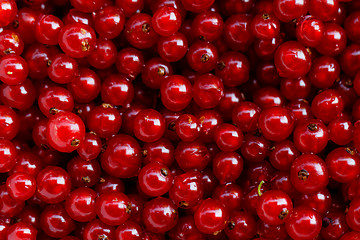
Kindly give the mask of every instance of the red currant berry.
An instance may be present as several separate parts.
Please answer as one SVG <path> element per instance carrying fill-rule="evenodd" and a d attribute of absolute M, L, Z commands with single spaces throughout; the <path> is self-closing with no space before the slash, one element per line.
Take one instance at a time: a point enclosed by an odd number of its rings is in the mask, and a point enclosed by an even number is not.
<path fill-rule="evenodd" d="M 314 193 L 322 189 L 327 186 L 328 182 L 328 171 L 327 167 L 325 163 L 321 158 L 316 155 L 310 154 L 303 154 L 294 160 L 291 166 L 290 171 L 290 179 L 292 184 L 296 190 L 300 192 L 305 194 L 309 194 Z"/>
<path fill-rule="evenodd" d="M 162 6 L 155 11 L 152 18 L 152 28 L 153 26 L 155 32 L 162 36 L 169 36 L 177 32 L 181 26 L 181 22 L 182 18 L 180 12 L 176 9 L 172 7 L 168 6 Z"/>
<path fill-rule="evenodd" d="M 144 205 L 143 216 L 143 222 L 146 228 L 150 231 L 154 233 L 164 233 L 168 231 L 174 227 L 177 223 L 178 219 L 178 211 L 176 206 L 171 200 L 166 198 L 158 197 L 148 202 Z"/>
<path fill-rule="evenodd" d="M 122 178 L 127 178 L 132 177 L 137 175 L 140 169 L 142 161 L 141 156 L 139 143 L 135 139 L 127 135 L 121 134 L 113 137 L 107 141 L 106 148 L 105 152 L 101 155 L 101 166 L 104 171 L 110 175 L 115 177 Z"/>
<path fill-rule="evenodd" d="M 95 207 L 97 215 L 103 223 L 113 226 L 122 224 L 129 218 L 131 211 L 131 207 L 129 202 L 129 198 L 124 194 L 119 192 L 110 192 L 108 193 L 104 193 L 97 198 Z"/>
<path fill-rule="evenodd" d="M 309 120 L 303 121 L 298 123 L 294 130 L 293 136 L 293 140 L 296 148 L 301 152 L 306 153 L 312 153 L 316 154 L 321 152 L 326 146 L 328 142 L 328 131 L 325 125 L 319 120 L 312 119 L 314 120 Z"/>
<path fill-rule="evenodd" d="M 59 167 L 55 166 L 49 166 L 40 171 L 36 178 L 37 188 L 37 196 L 43 201 L 47 203 L 51 203 L 52 204 L 61 202 L 67 198 L 71 190 L 71 181 L 68 173 L 63 169 Z"/>
<path fill-rule="evenodd" d="M 293 130 L 294 126 L 294 121 L 291 112 L 287 109 L 283 107 L 271 107 L 273 108 L 268 108 L 264 110 L 260 113 L 259 120 L 259 126 L 264 137 L 272 141 L 280 141 L 284 140 L 289 137 Z"/>
<path fill-rule="evenodd" d="M 0 80 L 4 83 L 8 85 L 16 85 L 21 83 L 25 81 L 27 77 L 29 72 L 29 68 L 27 62 L 21 57 L 17 55 L 13 54 L 8 54 L 10 55 L 5 56 L 0 59 Z"/>
<path fill-rule="evenodd" d="M 143 167 L 139 173 L 138 179 L 139 185 L 143 193 L 147 195 L 152 197 L 159 196 L 163 195 L 168 192 L 173 182 L 173 177 L 171 172 L 169 168 L 165 165 L 161 163 L 154 162 L 148 164 Z"/>
<path fill-rule="evenodd" d="M 293 210 L 288 217 L 285 225 L 287 233 L 295 240 L 306 239 L 313 239 L 321 232 L 322 221 L 321 217 L 318 213 L 311 209 L 306 207 L 298 207 L 293 209 Z"/>
<path fill-rule="evenodd" d="M 85 136 L 85 126 L 82 120 L 76 115 L 70 112 L 59 112 L 50 118 L 47 125 L 47 129 L 46 136 L 48 140 L 50 145 L 55 149 L 61 152 L 71 152 L 77 149 L 80 143 L 84 140 Z"/>
<path fill-rule="evenodd" d="M 296 78 L 305 75 L 309 72 L 311 65 L 311 59 L 309 54 L 305 48 L 299 42 L 293 41 L 287 41 L 279 46 L 275 53 L 274 59 L 276 68 L 278 72 L 281 77 Z"/>
<path fill-rule="evenodd" d="M 57 204 L 53 205 L 54 204 L 47 206 L 42 212 L 40 218 L 40 224 L 41 228 L 46 234 L 47 235 L 54 238 L 61 238 L 66 236 L 70 234 L 75 228 L 75 223 L 72 219 L 66 212 L 65 207 L 61 204 Z"/>
<path fill-rule="evenodd" d="M 228 209 L 218 200 L 212 199 L 210 198 L 203 201 L 195 212 L 194 217 L 196 227 L 202 232 L 208 234 L 216 234 L 225 229 L 229 216 Z"/>
<path fill-rule="evenodd" d="M 30 198 L 35 194 L 36 188 L 36 183 L 35 179 L 32 175 L 25 173 L 18 172 L 11 175 L 7 178 L 6 183 L 7 189 L 10 196 L 15 200 L 22 200 L 22 201 L 26 200 Z"/>
<path fill-rule="evenodd" d="M 161 113 L 155 110 L 151 109 L 145 109 L 138 113 L 134 120 L 134 133 L 136 137 L 142 141 L 147 142 L 154 142 L 160 139 L 163 135 L 165 131 L 165 120 Z"/>
<path fill-rule="evenodd" d="M 260 219 L 265 223 L 272 225 L 279 225 L 285 223 L 285 220 L 290 212 L 292 211 L 293 205 L 291 199 L 287 194 L 282 191 L 278 190 L 270 190 L 262 194 L 259 199 L 257 209 L 257 213 Z"/>
<path fill-rule="evenodd" d="M 164 106 L 168 109 L 172 111 L 180 111 L 188 106 L 193 96 L 192 91 L 193 93 L 192 87 L 190 81 L 186 78 L 180 75 L 171 75 L 165 79 L 161 84 L 160 90 L 161 100 Z"/>
<path fill-rule="evenodd" d="M 97 12 L 96 12 L 94 20 L 94 27 L 96 31 L 101 37 L 109 39 L 112 39 L 116 37 L 120 34 L 124 27 L 125 23 L 125 16 L 121 9 L 113 6 L 105 6 L 107 7 L 103 8 Z"/>
<path fill-rule="evenodd" d="M 73 220 L 80 222 L 88 222 L 92 220 L 96 217 L 95 206 L 96 192 L 93 190 L 89 188 L 83 187 L 76 189 L 70 193 L 67 199 L 66 198 L 65 207 L 66 211 Z"/>
<path fill-rule="evenodd" d="M 96 42 L 96 38 L 95 31 L 89 26 L 82 23 L 71 23 L 66 25 L 62 28 L 59 33 L 59 39 L 58 41 L 60 46 L 64 53 L 71 57 L 76 58 L 81 58 L 86 56 L 90 54 L 95 48 Z"/>

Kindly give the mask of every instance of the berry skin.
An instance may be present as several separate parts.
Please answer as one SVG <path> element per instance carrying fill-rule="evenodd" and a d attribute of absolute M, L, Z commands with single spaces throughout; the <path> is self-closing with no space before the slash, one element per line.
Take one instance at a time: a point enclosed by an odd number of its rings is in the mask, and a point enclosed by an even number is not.
<path fill-rule="evenodd" d="M 66 211 L 72 219 L 73 219 L 80 222 L 89 222 L 95 218 L 96 217 L 95 206 L 96 192 L 93 190 L 89 188 L 81 187 L 83 188 L 78 188 L 70 193 L 68 198 L 66 199 L 65 206 Z"/>
<path fill-rule="evenodd" d="M 150 109 L 146 109 L 138 113 L 134 120 L 134 133 L 137 138 L 145 142 L 154 142 L 160 139 L 163 135 L 165 131 L 165 120 L 163 116 L 158 112 L 156 110 Z"/>
<path fill-rule="evenodd" d="M 138 180 L 139 178 L 139 185 L 143 193 L 149 196 L 159 196 L 163 195 L 168 192 L 171 187 L 173 182 L 173 178 L 172 174 L 166 165 L 156 162 L 152 162 L 154 163 L 150 163 L 143 167 L 139 173 Z"/>
<path fill-rule="evenodd" d="M 165 79 L 161 84 L 160 90 L 161 100 L 164 106 L 168 109 L 172 111 L 180 111 L 188 106 L 192 98 L 193 94 L 193 90 L 190 81 L 186 78 L 182 76 L 178 75 L 171 75 Z"/>
<path fill-rule="evenodd" d="M 153 15 L 152 20 L 152 25 L 154 29 L 159 35 L 164 36 L 169 36 L 177 32 L 179 29 L 181 25 L 181 20 L 182 18 L 179 11 L 176 9 L 172 7 L 168 6 L 165 6 L 158 8 Z"/>
<path fill-rule="evenodd" d="M 55 149 L 61 152 L 71 152 L 77 149 L 80 144 L 85 138 L 85 126 L 82 120 L 76 115 L 72 113 L 68 112 L 59 112 L 50 118 L 47 125 L 47 129 L 46 136 L 48 140 L 50 145 Z"/>
<path fill-rule="evenodd" d="M 311 60 L 310 56 L 304 46 L 302 46 L 299 42 L 293 41 L 289 41 L 284 43 L 279 46 L 275 53 L 274 59 L 276 68 L 278 72 L 281 77 L 295 78 L 300 77 L 307 74 L 310 70 L 311 64 Z"/>
<path fill-rule="evenodd" d="M 303 154 L 294 160 L 291 166 L 290 171 L 290 178 L 291 182 L 295 189 L 301 193 L 305 194 L 309 194 L 314 193 L 318 191 L 327 186 L 328 182 L 328 171 L 327 167 L 325 163 L 321 158 L 316 155 L 310 154 Z"/>
<path fill-rule="evenodd" d="M 121 178 L 129 178 L 137 175 L 140 169 L 141 165 L 141 156 L 139 143 L 132 137 L 124 134 L 120 134 L 113 137 L 107 141 L 107 146 L 105 151 L 102 155 L 100 160 L 102 169 L 111 176 Z"/>
<path fill-rule="evenodd" d="M 15 173 L 9 176 L 6 181 L 7 189 L 11 197 L 16 200 L 22 200 L 22 201 L 26 200 L 30 198 L 35 194 L 36 188 L 36 182 L 34 177 L 29 174 L 25 173 L 22 173 L 18 172 L 20 173 Z"/>
<path fill-rule="evenodd" d="M 293 208 L 291 198 L 285 193 L 279 190 L 270 190 L 263 193 L 260 197 L 257 208 L 257 213 L 260 219 L 265 223 L 272 225 L 279 225 L 285 223 L 287 215 L 291 212 Z"/>
<path fill-rule="evenodd" d="M 14 54 L 10 54 L 5 56 L 0 59 L 0 80 L 4 83 L 8 85 L 14 85 L 19 84 L 25 81 L 27 77 L 29 72 L 29 68 L 27 62 L 21 57 Z"/>
<path fill-rule="evenodd" d="M 298 123 L 294 130 L 293 136 L 293 140 L 296 148 L 301 152 L 306 153 L 312 153 L 316 154 L 322 151 L 326 146 L 328 142 L 328 131 L 325 125 L 321 121 L 316 119 L 311 119 L 313 120 L 308 120 Z"/>
<path fill-rule="evenodd" d="M 240 176 L 243 170 L 243 165 L 244 165 L 242 157 L 237 153 L 235 152 L 220 152 L 214 157 L 213 162 L 213 172 L 214 174 L 221 184 L 232 182 L 235 182 Z"/>
<path fill-rule="evenodd" d="M 285 108 L 281 107 L 271 107 L 273 108 L 268 108 L 264 110 L 260 113 L 259 120 L 259 126 L 264 137 L 272 141 L 280 141 L 284 140 L 289 137 L 293 130 L 294 126 L 294 121 L 291 112 Z"/>
<path fill-rule="evenodd" d="M 226 234 L 231 240 L 240 239 L 248 240 L 253 239 L 256 233 L 256 222 L 252 215 L 250 213 L 244 212 L 236 211 L 232 213 L 227 225 L 225 229 Z"/>
<path fill-rule="evenodd" d="M 214 133 L 214 139 L 217 145 L 220 149 L 221 150 L 225 152 L 230 152 L 238 150 L 241 146 L 243 142 L 243 133 L 235 126 L 231 124 L 223 123 L 218 126 Z"/>
<path fill-rule="evenodd" d="M 37 188 L 37 196 L 44 202 L 53 204 L 61 202 L 67 198 L 70 192 L 71 188 L 71 183 L 69 175 L 65 170 L 59 167 L 55 166 L 49 166 L 40 171 L 36 178 Z"/>
<path fill-rule="evenodd" d="M 15 0 L 3 0 L 5 1 L 1 1 L 0 6 L 0 27 L 4 27 L 10 24 L 16 17 L 18 10 Z"/>
<path fill-rule="evenodd" d="M 8 228 L 6 236 L 7 237 L 3 239 L 10 240 L 19 240 L 23 239 L 32 240 L 36 240 L 37 233 L 37 229 L 35 228 L 30 224 L 22 222 L 18 222 Z"/>
<path fill-rule="evenodd" d="M 205 74 L 203 75 L 197 76 L 193 85 L 193 98 L 197 105 L 204 109 L 208 109 L 213 108 L 217 106 L 224 95 L 224 87 L 222 83 L 221 79 L 211 74 Z"/>
<path fill-rule="evenodd" d="M 276 17 L 281 21 L 285 22 L 289 22 L 307 13 L 309 6 L 309 0 L 303 0 L 299 1 L 293 0 L 289 1 L 285 0 L 276 0 L 274 1 L 273 2 L 273 10 Z"/>
<path fill-rule="evenodd" d="M 314 97 L 314 98 L 311 105 L 311 109 L 314 116 L 323 121 L 327 123 L 336 118 L 344 109 L 344 103 L 342 98 L 340 94 L 335 90 L 325 90 Z"/>
<path fill-rule="evenodd" d="M 176 224 L 178 220 L 178 216 L 179 214 L 176 206 L 170 199 L 159 197 L 148 202 L 144 205 L 143 216 L 143 221 L 146 228 L 150 231 L 154 233 L 164 233 L 168 231 L 173 228 Z"/>
<path fill-rule="evenodd" d="M 305 207 L 298 207 L 293 209 L 293 210 L 288 217 L 285 225 L 287 232 L 293 239 L 298 240 L 303 239 L 310 240 L 315 238 L 319 234 L 321 230 L 322 220 L 319 214 L 313 210 L 309 208 Z"/>
<path fill-rule="evenodd" d="M 327 156 L 325 160 L 327 166 L 329 170 L 329 176 L 336 181 L 344 183 L 353 181 L 359 175 L 360 171 L 360 158 L 357 156 L 356 151 L 348 147 L 346 148 L 338 148 L 331 151 Z"/>
<path fill-rule="evenodd" d="M 42 212 L 40 216 L 40 224 L 41 228 L 46 234 L 47 235 L 54 238 L 61 238 L 66 236 L 72 232 L 75 228 L 75 223 L 65 211 L 65 207 L 61 204 L 55 204 L 53 205 L 48 205 Z"/>
<path fill-rule="evenodd" d="M 215 234 L 225 229 L 229 216 L 228 209 L 219 201 L 210 198 L 203 201 L 195 212 L 194 218 L 196 227 L 202 232 L 206 234 Z"/>
<path fill-rule="evenodd" d="M 359 230 L 360 222 L 360 210 L 359 212 L 360 206 L 360 198 L 358 197 L 351 201 L 350 206 L 347 213 L 346 214 L 346 221 L 350 228 L 354 230 L 355 232 L 358 228 Z"/>
<path fill-rule="evenodd" d="M 129 199 L 125 194 L 118 192 L 111 192 L 107 193 L 104 193 L 96 199 L 95 207 L 96 213 L 102 222 L 111 226 L 119 225 L 124 223 L 129 217 L 131 212 L 131 208 L 130 204 Z"/>
<path fill-rule="evenodd" d="M 196 206 L 204 194 L 204 187 L 201 180 L 202 175 L 199 171 L 190 170 L 183 174 L 174 177 L 174 181 L 169 191 L 169 195 L 170 199 L 174 201 L 177 206 L 181 208 L 190 208 Z"/>

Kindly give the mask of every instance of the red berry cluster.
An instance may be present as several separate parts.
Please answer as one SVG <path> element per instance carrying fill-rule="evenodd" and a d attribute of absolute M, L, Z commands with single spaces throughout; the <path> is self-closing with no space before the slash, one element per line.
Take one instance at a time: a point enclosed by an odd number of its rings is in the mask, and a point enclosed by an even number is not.
<path fill-rule="evenodd" d="M 0 1 L 0 240 L 252 240 L 360 240 L 360 0 L 4 0 Z"/>

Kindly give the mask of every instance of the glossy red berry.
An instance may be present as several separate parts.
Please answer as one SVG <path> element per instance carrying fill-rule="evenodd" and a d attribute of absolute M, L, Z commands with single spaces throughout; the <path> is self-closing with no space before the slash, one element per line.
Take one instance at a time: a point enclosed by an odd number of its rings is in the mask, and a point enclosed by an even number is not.
<path fill-rule="evenodd" d="M 96 31 L 100 36 L 108 39 L 112 39 L 118 36 L 122 31 L 124 27 L 125 23 L 125 16 L 121 9 L 113 6 L 105 6 L 107 7 L 103 8 L 97 12 L 96 13 L 94 21 L 94 27 Z"/>
<path fill-rule="evenodd" d="M 288 0 L 275 0 L 273 3 L 273 10 L 276 17 L 280 20 L 284 22 L 289 22 L 303 15 L 308 11 L 309 5 L 309 1 L 307 0 L 295 1 L 297 0 L 286 1 Z"/>
<path fill-rule="evenodd" d="M 218 50 L 213 44 L 199 40 L 191 45 L 188 52 L 186 57 L 188 63 L 191 68 L 197 72 L 201 73 L 205 73 L 215 69 L 218 59 Z"/>
<path fill-rule="evenodd" d="M 239 239 L 249 240 L 253 238 L 256 233 L 256 222 L 252 215 L 249 213 L 240 211 L 236 211 L 231 214 L 227 226 L 225 229 L 225 232 L 228 237 L 232 240 Z"/>
<path fill-rule="evenodd" d="M 204 187 L 202 183 L 202 174 L 197 171 L 191 170 L 179 175 L 174 177 L 174 181 L 169 191 L 169 196 L 172 201 L 174 201 L 177 206 L 181 208 L 190 208 L 196 206 L 202 198 L 204 194 Z"/>
<path fill-rule="evenodd" d="M 168 192 L 172 185 L 173 181 L 173 176 L 169 168 L 165 165 L 161 163 L 153 162 L 144 166 L 139 173 L 138 179 L 139 185 L 143 193 L 147 195 L 152 197 L 159 196 L 163 195 Z"/>
<path fill-rule="evenodd" d="M 328 179 L 329 175 L 327 167 L 325 163 L 321 158 L 316 155 L 310 154 L 303 154 L 295 159 L 292 164 L 290 170 L 290 179 L 292 184 L 296 190 L 302 193 L 307 194 L 314 193 L 322 189 L 327 186 L 329 180 Z"/>
<path fill-rule="evenodd" d="M 339 54 L 345 49 L 347 41 L 345 30 L 339 25 L 334 23 L 325 23 L 324 26 L 324 35 L 322 39 L 322 44 L 318 45 L 316 48 L 317 51 L 322 54 L 326 56 L 335 56 Z"/>
<path fill-rule="evenodd" d="M 152 17 L 152 26 L 155 32 L 162 36 L 168 36 L 173 34 L 177 32 L 181 26 L 181 22 L 182 18 L 180 12 L 176 9 L 172 7 L 168 6 L 162 6 L 155 11 Z"/>
<path fill-rule="evenodd" d="M 180 111 L 187 107 L 191 101 L 193 94 L 193 90 L 190 81 L 186 78 L 180 75 L 172 75 L 162 81 L 160 89 L 161 100 L 164 106 L 168 109 L 172 111 Z"/>
<path fill-rule="evenodd" d="M 49 78 L 53 81 L 57 83 L 62 84 L 68 83 L 72 81 L 78 70 L 78 65 L 76 61 L 72 58 L 64 54 L 59 54 L 55 56 L 49 61 L 50 65 L 47 70 Z"/>
<path fill-rule="evenodd" d="M 327 156 L 325 160 L 329 171 L 329 176 L 336 181 L 344 183 L 353 181 L 359 175 L 360 171 L 360 159 L 357 155 L 355 150 L 348 147 L 349 148 L 337 148 L 331 151 Z"/>
<path fill-rule="evenodd" d="M 1 8 L 0 15 L 0 27 L 4 27 L 10 24 L 15 18 L 17 14 L 18 10 L 16 2 L 13 0 L 5 0 L 0 3 L 0 10 Z"/>
<path fill-rule="evenodd" d="M 82 23 L 71 23 L 66 25 L 60 30 L 59 35 L 59 39 L 58 41 L 60 46 L 64 53 L 71 57 L 76 58 L 81 58 L 86 56 L 90 54 L 95 48 L 96 40 L 95 31 L 89 26 Z"/>
<path fill-rule="evenodd" d="M 304 206 L 312 208 L 312 209 L 320 214 L 324 214 L 330 210 L 332 202 L 332 198 L 329 191 L 325 188 L 311 194 L 303 194 L 300 196 L 295 198 L 294 201 L 295 206 Z"/>
<path fill-rule="evenodd" d="M 251 30 L 255 37 L 262 39 L 271 39 L 278 36 L 280 32 L 280 23 L 278 19 L 271 13 L 260 13 L 255 16 L 254 17 L 251 23 Z"/>
<path fill-rule="evenodd" d="M 10 140 L 14 138 L 18 133 L 19 132 L 20 124 L 19 118 L 15 111 L 13 110 L 9 107 L 2 105 L 0 107 L 0 114 L 1 118 L 0 125 L 1 126 L 0 131 L 0 138 L 3 139 Z"/>
<path fill-rule="evenodd" d="M 13 168 L 16 163 L 16 159 L 15 158 L 17 154 L 17 150 L 12 142 L 8 140 L 2 139 L 0 141 L 0 173 L 4 173 L 8 172 Z"/>
<path fill-rule="evenodd" d="M 193 85 L 193 98 L 196 104 L 200 106 L 200 107 L 204 109 L 208 109 L 216 107 L 218 105 L 224 94 L 224 87 L 222 82 L 220 78 L 214 75 L 210 74 L 202 74 L 204 75 L 197 76 Z"/>
<path fill-rule="evenodd" d="M 328 131 L 325 125 L 320 120 L 312 119 L 313 120 L 308 120 L 298 123 L 294 130 L 293 136 L 293 140 L 296 147 L 300 152 L 307 153 L 312 153 L 316 154 L 322 151 L 326 146 L 328 142 Z"/>
<path fill-rule="evenodd" d="M 311 107 L 312 112 L 314 116 L 323 121 L 326 123 L 330 122 L 330 121 L 335 119 L 344 109 L 344 103 L 342 98 L 340 94 L 335 90 L 334 90 L 329 89 L 322 92 L 315 96 L 312 102 Z"/>
<path fill-rule="evenodd" d="M 320 215 L 315 211 L 305 207 L 299 207 L 293 209 L 292 213 L 289 215 L 285 225 L 287 232 L 292 238 L 297 240 L 300 239 L 312 239 L 320 233 L 322 222 Z"/>
<path fill-rule="evenodd" d="M 23 239 L 32 240 L 36 240 L 37 238 L 37 229 L 30 224 L 23 222 L 18 222 L 8 228 L 6 238 L 3 239 L 10 240 L 19 240 Z"/>
<path fill-rule="evenodd" d="M 126 178 L 132 177 L 137 175 L 140 169 L 142 160 L 141 156 L 139 143 L 132 137 L 124 134 L 120 134 L 113 137 L 107 142 L 106 150 L 101 157 L 101 166 L 104 171 L 110 175 L 115 177 Z"/>
<path fill-rule="evenodd" d="M 217 40 L 221 36 L 223 29 L 224 23 L 222 18 L 220 14 L 215 12 L 209 11 L 204 11 L 200 13 L 196 15 L 196 16 L 192 22 L 191 31 L 192 29 L 192 34 L 199 39 L 206 41 L 213 41 Z"/>
<path fill-rule="evenodd" d="M 16 200 L 22 200 L 22 201 L 26 200 L 30 198 L 35 194 L 36 188 L 36 183 L 35 179 L 32 175 L 25 173 L 18 172 L 18 173 L 11 174 L 7 179 L 6 182 L 7 189 L 11 197 Z"/>
<path fill-rule="evenodd" d="M 38 101 L 39 108 L 44 115 L 49 118 L 53 116 L 55 114 L 61 111 L 66 111 L 70 112 L 73 110 L 74 106 L 74 100 L 72 94 L 66 89 L 61 87 L 53 86 L 55 87 L 50 87 L 47 89 L 41 92 L 39 96 Z"/>
<path fill-rule="evenodd" d="M 275 143 L 275 144 L 271 150 L 269 155 L 269 159 L 272 166 L 281 171 L 286 171 L 290 169 L 292 162 L 300 155 L 299 151 L 295 146 L 293 142 L 288 140 L 286 140 L 279 142 Z"/>
<path fill-rule="evenodd" d="M 194 220 L 192 216 L 183 216 L 185 217 L 180 217 L 178 222 L 176 226 L 171 230 L 170 229 L 169 235 L 172 239 L 176 240 L 180 240 L 188 238 L 194 238 L 200 240 L 204 240 L 206 239 L 205 234 L 202 233 L 196 228 Z"/>
<path fill-rule="evenodd" d="M 309 0 L 309 10 L 310 14 L 314 16 L 318 19 L 325 22 L 332 20 L 335 17 L 339 7 L 339 1 L 337 0 L 327 1 L 329 0 Z"/>
<path fill-rule="evenodd" d="M 70 160 L 67 164 L 67 172 L 69 173 L 71 181 L 73 186 L 78 187 L 90 187 L 95 185 L 100 180 L 101 174 L 101 169 L 99 164 L 97 160 L 85 160 L 79 157 L 74 157 L 74 158 Z"/>
<path fill-rule="evenodd" d="M 144 49 L 152 47 L 157 41 L 159 37 L 159 35 L 157 34 L 152 26 L 152 19 L 150 15 L 143 13 L 138 13 L 131 16 L 126 23 L 125 30 L 125 34 L 126 38 L 131 45 L 135 47 L 140 49 Z"/>
<path fill-rule="evenodd" d="M 235 152 L 220 152 L 214 157 L 213 162 L 213 172 L 216 177 L 222 185 L 223 184 L 233 182 L 235 182 L 240 176 L 243 170 L 244 165 L 242 157 L 237 153 Z"/>
<path fill-rule="evenodd" d="M 254 40 L 254 36 L 251 32 L 251 26 L 250 28 L 252 18 L 249 16 L 245 14 L 237 14 L 230 16 L 225 22 L 223 31 L 224 35 L 224 39 L 227 44 L 232 50 L 245 52 L 250 46 Z"/>
<path fill-rule="evenodd" d="M 125 77 L 119 74 L 109 75 L 103 82 L 102 80 L 101 93 L 101 97 L 103 101 L 110 104 L 115 106 L 118 105 L 124 106 L 132 101 L 134 97 L 134 88 L 130 81 Z"/>
<path fill-rule="evenodd" d="M 256 130 L 258 125 L 258 121 L 260 114 L 260 109 L 257 105 L 252 102 L 248 101 L 242 101 L 235 107 L 234 108 L 232 112 L 232 122 L 241 130 L 245 132 L 250 132 Z"/>
<path fill-rule="evenodd" d="M 217 233 L 225 229 L 229 216 L 228 209 L 219 201 L 210 198 L 203 201 L 199 206 L 194 215 L 195 224 L 200 231 L 207 234 L 212 234 Z"/>
<path fill-rule="evenodd" d="M 50 145 L 55 149 L 62 152 L 71 152 L 77 149 L 80 143 L 84 140 L 85 136 L 85 126 L 82 120 L 76 115 L 72 113 L 68 112 L 60 112 L 51 117 L 47 125 L 47 130 L 46 135 Z"/>
<path fill-rule="evenodd" d="M 281 107 L 271 107 L 273 108 L 268 108 L 264 110 L 260 113 L 259 120 L 259 127 L 261 131 L 265 138 L 272 141 L 280 141 L 284 140 L 289 137 L 293 130 L 294 126 L 294 121 L 291 113 L 288 109 Z"/>
<path fill-rule="evenodd" d="M 21 57 L 17 55 L 11 54 L 5 56 L 0 59 L 0 80 L 4 83 L 8 85 L 15 85 L 24 82 L 28 76 L 29 70 L 27 62 Z"/>
<path fill-rule="evenodd" d="M 95 206 L 95 200 L 97 196 L 95 191 L 90 188 L 81 187 L 76 189 L 70 193 L 67 199 L 66 198 L 65 207 L 66 211 L 73 220 L 80 222 L 89 222 L 95 218 L 96 217 Z"/>
<path fill-rule="evenodd" d="M 33 83 L 30 79 L 26 79 L 25 81 L 16 85 L 10 85 L 2 84 L 0 87 L 0 99 L 2 103 L 10 107 L 15 108 L 19 110 L 26 110 L 30 108 L 33 104 L 36 98 L 36 89 Z"/>
<path fill-rule="evenodd" d="M 110 192 L 108 193 L 104 193 L 97 198 L 95 207 L 97 215 L 103 223 L 113 226 L 122 224 L 129 218 L 131 211 L 131 207 L 129 202 L 129 198 L 124 194 L 119 192 Z"/>
<path fill-rule="evenodd" d="M 71 0 L 70 2 L 73 7 L 82 12 L 84 12 L 89 13 L 94 12 L 101 8 L 104 5 L 105 1 L 106 0 L 93 1 L 95 0 Z"/>
<path fill-rule="evenodd" d="M 160 113 L 155 110 L 151 109 L 145 109 L 138 113 L 134 120 L 134 133 L 137 138 L 145 142 L 153 142 L 158 140 L 163 136 L 165 129 L 165 121 L 164 117 Z"/>
<path fill-rule="evenodd" d="M 66 199 L 71 189 L 71 183 L 69 175 L 65 170 L 59 167 L 55 166 L 49 166 L 40 171 L 36 178 L 37 188 L 37 196 L 44 202 L 53 204 L 55 203 L 59 203 Z"/>
<path fill-rule="evenodd" d="M 116 238 L 116 240 L 139 240 L 141 239 L 142 231 L 141 227 L 136 223 L 131 221 L 127 221 L 127 222 L 117 227 L 115 234 Z"/>
<path fill-rule="evenodd" d="M 311 65 L 311 59 L 309 54 L 305 48 L 299 42 L 293 41 L 289 41 L 284 43 L 279 46 L 275 53 L 274 59 L 276 68 L 278 72 L 281 77 L 296 78 L 305 75 L 309 72 Z"/>
<path fill-rule="evenodd" d="M 321 41 L 324 35 L 324 26 L 323 22 L 316 18 L 310 15 L 306 15 L 297 20 L 296 27 L 296 36 L 298 41 L 304 45 L 310 47 L 316 47 L 321 44 Z"/>
<path fill-rule="evenodd" d="M 156 233 L 164 233 L 168 231 L 174 227 L 177 223 L 179 214 L 176 205 L 170 199 L 159 197 L 148 202 L 144 205 L 143 216 L 143 221 L 146 228 L 150 231 Z"/>
<path fill-rule="evenodd" d="M 62 204 L 54 204 L 52 205 L 48 205 L 42 212 L 40 216 L 40 224 L 41 228 L 48 236 L 56 238 L 61 238 L 66 236 L 70 234 L 75 228 L 75 223 L 70 216 L 66 213 L 65 208 Z"/>
<path fill-rule="evenodd" d="M 293 206 L 291 199 L 287 194 L 282 191 L 278 190 L 269 190 L 262 194 L 258 202 L 257 209 L 257 213 L 260 219 L 265 223 L 272 225 L 279 225 L 285 223 L 288 215 L 292 210 Z"/>
<path fill-rule="evenodd" d="M 225 152 L 232 152 L 238 150 L 241 146 L 243 142 L 243 134 L 240 129 L 235 126 L 231 124 L 225 123 L 223 123 L 218 126 L 214 133 L 214 139 L 217 145 L 220 149 L 221 150 Z"/>
<path fill-rule="evenodd" d="M 100 106 L 98 106 L 91 110 L 87 119 L 87 126 L 89 130 L 94 132 L 101 138 L 108 138 L 116 134 L 117 134 L 121 127 L 122 119 L 122 118 L 118 110 L 111 105 L 109 104 L 104 103 Z"/>
<path fill-rule="evenodd" d="M 92 160 L 98 157 L 102 149 L 102 145 L 101 140 L 99 136 L 92 132 L 88 133 L 87 132 L 84 139 L 77 149 L 77 153 L 78 153 L 80 157 L 86 160 Z"/>
<path fill-rule="evenodd" d="M 176 33 L 170 36 L 166 36 L 160 37 L 158 41 L 157 42 L 157 46 L 158 52 L 161 58 L 166 61 L 169 62 L 174 62 L 178 61 L 183 58 L 186 54 L 188 50 L 188 41 L 186 37 L 183 33 L 179 32 Z"/>
<path fill-rule="evenodd" d="M 104 223 L 100 220 L 99 219 L 95 219 L 86 224 L 86 225 L 83 231 L 82 237 L 85 239 L 93 240 L 97 240 L 102 238 L 115 239 L 115 228 Z"/>
<path fill-rule="evenodd" d="M 200 133 L 200 123 L 198 119 L 194 115 L 188 114 L 183 114 L 176 120 L 175 129 L 177 134 L 182 141 L 190 142 L 195 140 L 199 137 Z"/>
<path fill-rule="evenodd" d="M 50 15 L 46 15 L 40 16 L 40 17 L 37 22 L 35 28 L 35 35 L 38 41 L 43 44 L 52 45 L 57 45 L 58 43 L 60 29 L 64 27 L 64 26 L 63 22 L 57 17 L 53 15 L 49 14 Z"/>
<path fill-rule="evenodd" d="M 177 147 L 175 151 L 175 157 L 176 161 L 181 169 L 185 171 L 192 170 L 201 170 L 205 169 L 210 160 L 210 156 L 207 148 L 201 141 L 197 140 L 193 142 L 180 142 Z"/>

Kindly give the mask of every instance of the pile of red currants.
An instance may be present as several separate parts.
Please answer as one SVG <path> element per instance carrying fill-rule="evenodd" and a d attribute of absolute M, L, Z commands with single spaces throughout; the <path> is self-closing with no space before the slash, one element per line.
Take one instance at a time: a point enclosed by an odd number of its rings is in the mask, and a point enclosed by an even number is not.
<path fill-rule="evenodd" d="M 0 240 L 260 240 L 360 240 L 360 0 L 0 0 Z"/>

